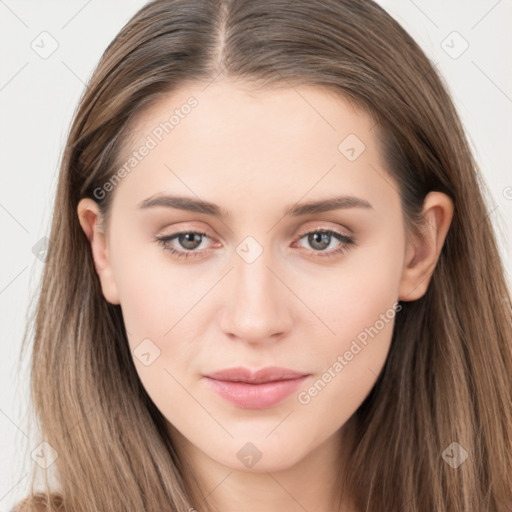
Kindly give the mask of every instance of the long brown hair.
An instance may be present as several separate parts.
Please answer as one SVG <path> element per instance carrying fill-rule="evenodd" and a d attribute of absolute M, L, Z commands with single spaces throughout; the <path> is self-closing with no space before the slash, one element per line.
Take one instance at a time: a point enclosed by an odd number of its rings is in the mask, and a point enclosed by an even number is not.
<path fill-rule="evenodd" d="M 69 512 L 189 510 L 191 493 L 186 477 L 190 469 L 174 449 L 165 429 L 165 419 L 143 389 L 130 355 L 121 309 L 104 300 L 88 242 L 77 218 L 77 204 L 82 197 L 94 198 L 107 218 L 113 193 L 101 200 L 93 193 L 117 172 L 121 145 L 130 134 L 130 120 L 186 81 L 207 83 L 221 74 L 234 80 L 249 82 L 265 88 L 308 84 L 328 87 L 366 110 L 376 121 L 388 171 L 399 186 L 405 222 L 413 229 L 420 225 L 422 202 L 429 190 L 447 193 L 454 202 L 454 217 L 426 294 L 416 301 L 401 301 L 388 359 L 372 391 L 353 416 L 357 429 L 349 460 L 347 482 L 361 511 L 374 512 L 510 512 L 512 505 L 512 305 L 486 203 L 486 189 L 453 104 L 436 69 L 417 44 L 392 17 L 371 0 L 266 0 L 155 0 L 145 5 L 125 26 L 104 53 L 82 97 L 69 134 L 61 166 L 46 262 L 36 309 L 33 337 L 26 329 L 23 350 L 31 337 L 31 396 L 43 439 L 59 454 L 55 466 L 59 487 L 36 496 L 35 489 L 19 510 L 28 510 L 37 502 L 54 511 L 61 505 Z M 456 468 L 446 462 L 443 453 L 460 447 L 468 453 L 467 459 Z"/>

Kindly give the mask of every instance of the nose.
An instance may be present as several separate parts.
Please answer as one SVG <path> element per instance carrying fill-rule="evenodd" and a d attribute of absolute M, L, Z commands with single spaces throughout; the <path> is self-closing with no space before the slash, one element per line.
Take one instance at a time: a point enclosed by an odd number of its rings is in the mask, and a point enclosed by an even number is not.
<path fill-rule="evenodd" d="M 234 269 L 230 272 L 229 281 L 224 287 L 223 308 L 221 315 L 221 328 L 223 332 L 234 340 L 239 340 L 252 344 L 258 344 L 277 341 L 289 332 L 293 324 L 292 303 L 293 296 L 286 284 L 286 277 L 281 275 L 269 254 L 270 250 L 265 250 L 258 258 L 250 263 L 246 261 L 235 252 L 233 255 Z"/>

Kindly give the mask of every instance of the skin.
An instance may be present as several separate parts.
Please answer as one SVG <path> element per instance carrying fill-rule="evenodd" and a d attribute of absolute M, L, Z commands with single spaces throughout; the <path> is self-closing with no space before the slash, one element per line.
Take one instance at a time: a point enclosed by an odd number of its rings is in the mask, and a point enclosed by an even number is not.
<path fill-rule="evenodd" d="M 177 90 L 137 118 L 124 155 L 138 149 L 157 126 L 193 95 L 199 103 L 115 188 L 110 223 L 102 231 L 97 203 L 91 199 L 81 200 L 76 213 L 88 238 L 105 299 L 122 307 L 135 366 L 146 391 L 168 421 L 170 438 L 198 475 L 201 491 L 209 504 L 224 512 L 303 511 L 332 512 L 338 494 L 332 479 L 343 466 L 343 453 L 350 443 L 350 419 L 371 390 L 385 362 L 391 342 L 394 317 L 306 404 L 299 403 L 297 391 L 273 408 L 258 410 L 237 408 L 210 389 L 201 375 L 240 364 L 256 369 L 274 364 L 311 374 L 298 391 L 307 391 L 350 346 L 359 334 L 372 325 L 398 301 L 416 300 L 425 294 L 453 216 L 453 204 L 445 194 L 432 191 L 425 199 L 423 211 L 428 220 L 428 236 L 422 239 L 406 235 L 397 186 L 389 174 L 378 150 L 374 121 L 340 97 L 313 85 L 253 93 L 247 85 L 219 80 L 208 86 L 193 84 Z M 231 214 L 225 219 L 166 207 L 138 208 L 140 201 L 162 192 L 198 198 L 218 204 Z M 368 200 L 372 208 L 349 208 L 295 217 L 284 216 L 287 206 L 344 194 Z M 182 229 L 209 233 L 195 246 L 200 258 L 177 259 L 154 240 L 156 235 L 169 236 Z M 333 236 L 321 247 L 303 234 L 329 228 L 357 240 L 343 252 L 329 258 L 320 256 L 345 245 Z M 356 134 L 367 148 L 352 162 L 337 147 L 348 134 Z M 235 250 L 249 234 L 264 250 L 251 264 L 244 260 Z M 146 367 L 132 351 L 146 338 L 160 350 L 160 355 Z M 252 468 L 246 467 L 236 455 L 250 441 L 263 456 Z M 184 253 L 189 248 L 177 239 L 168 244 Z M 348 497 L 338 507 L 343 511 L 354 511 Z M 201 498 L 191 505 L 201 512 Z"/>

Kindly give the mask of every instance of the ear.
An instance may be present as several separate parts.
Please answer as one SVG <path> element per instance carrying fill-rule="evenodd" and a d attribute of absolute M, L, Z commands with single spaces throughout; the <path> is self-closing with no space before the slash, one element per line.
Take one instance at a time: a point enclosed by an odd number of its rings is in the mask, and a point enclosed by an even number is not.
<path fill-rule="evenodd" d="M 413 301 L 422 297 L 426 292 L 437 262 L 452 220 L 454 207 L 451 198 L 445 194 L 437 191 L 428 193 L 425 199 L 422 212 L 426 221 L 425 226 L 422 230 L 423 236 L 417 236 L 407 242 L 405 257 L 405 264 L 402 274 L 400 285 L 400 293 L 399 300 L 406 301 Z"/>
<path fill-rule="evenodd" d="M 93 200 L 89 198 L 85 198 L 79 201 L 77 209 L 80 224 L 88 239 L 91 246 L 92 254 L 96 271 L 100 279 L 103 294 L 106 300 L 112 304 L 120 304 L 119 296 L 113 275 L 109 259 L 109 253 L 107 243 L 107 239 L 102 224 L 102 216 L 98 204 Z"/>

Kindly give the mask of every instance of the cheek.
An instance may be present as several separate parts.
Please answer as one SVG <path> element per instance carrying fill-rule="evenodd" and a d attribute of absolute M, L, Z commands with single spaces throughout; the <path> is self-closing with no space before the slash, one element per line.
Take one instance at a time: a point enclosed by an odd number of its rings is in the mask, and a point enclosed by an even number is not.
<path fill-rule="evenodd" d="M 134 342 L 141 337 L 160 339 L 185 315 L 192 305 L 200 299 L 200 292 L 204 292 L 204 283 L 201 287 L 201 279 L 191 279 L 193 272 L 187 271 L 187 267 L 172 262 L 171 257 L 154 241 L 145 239 L 139 234 L 130 234 L 119 225 L 116 233 L 123 233 L 112 239 L 111 259 L 114 277 L 119 293 L 125 324 L 128 332 L 132 333 Z"/>
<path fill-rule="evenodd" d="M 310 287 L 307 296 L 328 328 L 324 329 L 325 334 L 316 337 L 314 357 L 321 361 L 319 374 L 298 397 L 298 402 L 311 412 L 316 410 L 334 422 L 346 420 L 359 406 L 372 388 L 386 361 L 391 342 L 394 324 L 401 307 L 398 303 L 399 287 L 402 265 L 402 248 L 400 240 L 394 240 L 394 244 L 386 243 L 376 244 L 358 252 L 334 273 L 330 281 L 323 280 L 324 294 L 320 288 Z M 340 407 L 325 407 L 330 403 L 339 403 Z"/>
<path fill-rule="evenodd" d="M 118 288 L 131 356 L 143 386 L 160 408 L 171 395 L 174 402 L 180 402 L 182 408 L 186 408 L 186 396 L 182 392 L 181 384 L 185 385 L 185 379 L 189 379 L 188 370 L 196 358 L 200 347 L 193 341 L 198 338 L 193 329 L 202 327 L 194 316 L 199 309 L 195 310 L 208 288 L 207 282 L 215 282 L 209 274 L 199 275 L 198 271 L 187 270 L 187 266 L 180 265 L 172 262 L 169 255 L 159 246 L 149 241 L 143 241 L 127 235 L 113 241 L 111 257 L 115 280 Z"/>
<path fill-rule="evenodd" d="M 403 241 L 397 234 L 393 240 L 383 235 L 370 244 L 366 243 L 349 253 L 341 265 L 332 269 L 319 280 L 307 282 L 302 292 L 334 334 L 332 343 L 342 350 L 347 340 L 354 338 L 376 324 L 385 337 L 389 334 L 387 317 L 394 316 L 390 308 L 398 301 L 403 261 Z M 380 321 L 386 312 L 385 325 Z"/>
<path fill-rule="evenodd" d="M 194 333 L 186 329 L 190 324 L 187 314 L 191 313 L 191 307 L 197 300 L 202 287 L 183 280 L 183 273 L 177 266 L 171 271 L 171 265 L 162 265 L 163 259 L 158 260 L 153 255 L 131 252 L 129 256 L 124 252 L 117 268 L 116 281 L 118 285 L 122 310 L 131 356 L 143 387 L 160 410 L 170 413 L 166 408 L 171 404 L 180 411 L 187 411 L 191 406 L 188 395 L 183 392 L 182 385 L 186 385 L 184 374 L 194 358 L 194 351 L 198 347 L 190 341 L 194 338 Z"/>

